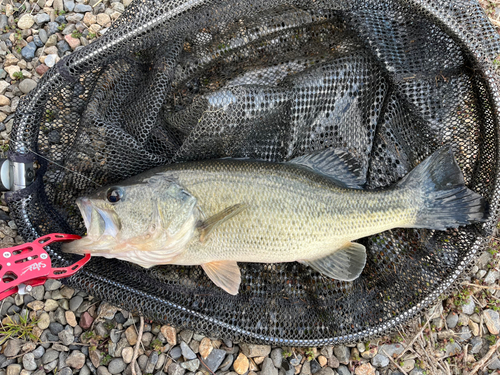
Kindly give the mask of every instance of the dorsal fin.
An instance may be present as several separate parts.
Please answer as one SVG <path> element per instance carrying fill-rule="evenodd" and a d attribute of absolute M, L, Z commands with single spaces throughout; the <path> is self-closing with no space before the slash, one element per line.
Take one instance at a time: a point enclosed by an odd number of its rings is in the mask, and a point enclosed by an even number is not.
<path fill-rule="evenodd" d="M 360 163 L 349 153 L 343 150 L 339 149 L 328 148 L 328 149 L 318 151 L 295 158 L 288 162 L 306 167 L 316 172 L 330 178 L 338 185 L 346 188 L 361 189 L 365 182 L 365 178 L 361 175 L 362 171 Z"/>

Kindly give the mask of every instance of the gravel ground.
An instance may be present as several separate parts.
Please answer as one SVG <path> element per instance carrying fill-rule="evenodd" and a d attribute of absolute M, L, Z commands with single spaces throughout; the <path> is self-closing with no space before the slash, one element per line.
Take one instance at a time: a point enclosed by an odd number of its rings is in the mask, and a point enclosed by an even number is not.
<path fill-rule="evenodd" d="M 498 354 L 500 325 L 499 251 L 500 247 L 494 240 L 489 249 L 482 254 L 468 281 L 460 292 L 440 301 L 434 308 L 400 332 L 374 341 L 347 346 L 312 348 L 286 348 L 239 343 L 202 336 L 193 332 L 148 322 L 53 280 L 35 288 L 27 295 L 13 295 L 0 303 L 0 344 L 0 375 L 35 374 L 132 374 L 133 350 L 137 350 L 136 374 L 201 375 L 257 375 L 305 375 L 434 374 L 491 373 L 500 370 Z M 41 76 L 63 56 L 90 43 L 101 35 L 129 4 L 131 0 L 91 0 L 87 3 L 70 0 L 40 0 L 36 3 L 3 0 L 0 17 L 0 152 L 8 150 L 8 137 L 13 124 L 13 116 L 21 96 L 33 89 Z M 0 248 L 22 243 L 15 224 L 9 219 L 7 206 L 0 206 Z M 495 24 L 499 25 L 500 10 L 494 2 L 482 1 L 483 6 Z"/>

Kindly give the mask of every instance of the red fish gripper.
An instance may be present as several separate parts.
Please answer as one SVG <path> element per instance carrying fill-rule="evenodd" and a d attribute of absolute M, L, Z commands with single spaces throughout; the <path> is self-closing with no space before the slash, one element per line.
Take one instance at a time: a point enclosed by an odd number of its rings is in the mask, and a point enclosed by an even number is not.
<path fill-rule="evenodd" d="M 52 268 L 51 260 L 44 247 L 56 242 L 77 240 L 82 237 L 74 235 L 54 233 L 42 237 L 32 242 L 9 248 L 0 249 L 0 301 L 15 293 L 25 294 L 30 291 L 32 287 L 44 284 L 47 279 L 58 279 L 71 276 L 90 260 L 90 254 L 86 254 L 82 259 L 70 266 L 58 268 Z"/>

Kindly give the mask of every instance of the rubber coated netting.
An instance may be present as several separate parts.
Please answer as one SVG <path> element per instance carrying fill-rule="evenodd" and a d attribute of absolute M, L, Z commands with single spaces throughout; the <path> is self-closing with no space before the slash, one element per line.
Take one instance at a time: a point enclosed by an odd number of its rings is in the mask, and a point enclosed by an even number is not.
<path fill-rule="evenodd" d="M 360 162 L 369 189 L 391 185 L 443 144 L 451 144 L 468 186 L 488 199 L 491 215 L 489 223 L 445 231 L 398 229 L 360 240 L 368 250 L 368 263 L 361 277 L 353 282 L 333 281 L 300 264 L 242 264 L 242 285 L 238 296 L 231 296 L 214 285 L 199 267 L 161 266 L 146 270 L 123 261 L 95 258 L 67 282 L 72 286 L 154 320 L 194 329 L 209 335 L 236 340 L 310 346 L 328 343 L 344 343 L 383 334 L 412 318 L 449 289 L 467 269 L 492 232 L 499 214 L 498 83 L 495 77 L 496 57 L 500 52 L 500 39 L 475 1 L 425 0 L 289 0 L 174 0 L 170 1 L 136 0 L 101 39 L 61 60 L 20 104 L 12 134 L 10 158 L 17 161 L 37 160 L 37 181 L 27 189 L 7 194 L 9 207 L 22 235 L 27 241 L 52 232 L 85 233 L 85 229 L 74 199 L 104 185 L 116 182 L 156 166 L 176 162 L 223 157 L 246 157 L 279 162 L 330 146 L 349 151 Z M 67 265 L 77 260 L 53 247 L 50 251 L 55 265 Z"/>

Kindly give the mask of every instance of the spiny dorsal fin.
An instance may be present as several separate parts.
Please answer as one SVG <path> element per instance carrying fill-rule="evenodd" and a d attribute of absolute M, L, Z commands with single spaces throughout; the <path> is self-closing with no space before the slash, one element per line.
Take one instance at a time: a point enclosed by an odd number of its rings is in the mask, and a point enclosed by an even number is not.
<path fill-rule="evenodd" d="M 323 258 L 312 260 L 306 260 L 302 262 L 317 271 L 333 279 L 345 281 L 352 281 L 359 277 L 366 263 L 366 250 L 364 246 L 358 243 L 350 242 L 341 248 Z"/>
<path fill-rule="evenodd" d="M 230 294 L 235 295 L 237 294 L 241 281 L 241 273 L 236 261 L 216 261 L 208 263 L 202 264 L 202 267 L 206 273 L 209 278 L 218 286 Z"/>
<path fill-rule="evenodd" d="M 200 242 L 204 243 L 208 238 L 211 232 L 219 225 L 230 219 L 240 213 L 246 209 L 247 205 L 243 203 L 239 204 L 236 204 L 232 206 L 228 207 L 214 215 L 201 222 L 198 227 L 200 234 Z"/>
<path fill-rule="evenodd" d="M 365 182 L 365 179 L 362 175 L 361 166 L 359 162 L 349 153 L 340 149 L 335 149 L 329 148 L 327 149 L 318 151 L 292 159 L 288 162 L 291 163 L 301 165 L 309 168 L 316 172 L 326 176 L 334 180 L 335 183 L 343 187 L 349 188 L 360 189 Z"/>

